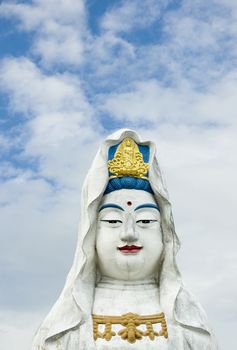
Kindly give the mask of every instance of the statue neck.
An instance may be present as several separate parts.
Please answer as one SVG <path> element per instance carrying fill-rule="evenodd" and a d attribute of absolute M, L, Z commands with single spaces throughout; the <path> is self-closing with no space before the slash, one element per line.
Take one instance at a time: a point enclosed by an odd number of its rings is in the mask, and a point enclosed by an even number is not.
<path fill-rule="evenodd" d="M 143 289 L 143 290 L 147 290 L 151 289 L 158 288 L 155 278 L 148 278 L 144 280 L 139 281 L 117 280 L 109 277 L 103 276 L 101 276 L 101 278 L 97 283 L 96 287 L 108 289 L 121 290 L 134 290 L 132 291 L 138 290 L 136 291 Z"/>
<path fill-rule="evenodd" d="M 149 278 L 145 280 L 137 281 L 118 280 L 102 276 L 100 280 L 97 284 L 95 290 L 93 310 L 93 314 L 100 315 L 122 315 L 130 312 L 143 315 L 150 314 L 155 314 L 162 311 L 159 304 L 159 289 L 157 284 L 155 278 Z"/>

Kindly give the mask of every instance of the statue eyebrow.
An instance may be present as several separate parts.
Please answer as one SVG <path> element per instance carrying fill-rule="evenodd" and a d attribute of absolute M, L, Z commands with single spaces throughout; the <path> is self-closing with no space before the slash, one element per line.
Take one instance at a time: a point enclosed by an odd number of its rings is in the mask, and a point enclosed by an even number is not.
<path fill-rule="evenodd" d="M 124 211 L 124 209 L 120 206 L 116 204 L 110 203 L 106 204 L 105 204 L 100 207 L 99 211 L 100 211 L 106 208 L 114 208 Z"/>
<path fill-rule="evenodd" d="M 142 208 L 153 208 L 159 211 L 160 213 L 160 209 L 159 206 L 151 203 L 146 203 L 142 204 L 136 207 L 134 210 L 135 211 Z"/>

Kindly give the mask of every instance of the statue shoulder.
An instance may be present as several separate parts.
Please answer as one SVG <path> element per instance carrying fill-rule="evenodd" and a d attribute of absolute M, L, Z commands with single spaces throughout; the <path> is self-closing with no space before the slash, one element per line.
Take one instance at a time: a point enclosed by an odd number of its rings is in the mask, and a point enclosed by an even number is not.
<path fill-rule="evenodd" d="M 176 299 L 174 311 L 174 317 L 176 322 L 180 325 L 183 330 L 183 335 L 184 341 L 186 345 L 185 349 L 196 350 L 202 349 L 205 350 L 218 350 L 218 348 L 216 340 L 212 330 L 208 322 L 206 314 L 200 303 L 196 299 L 193 294 L 192 294 L 183 287 L 181 287 Z"/>
<path fill-rule="evenodd" d="M 33 344 L 31 350 L 56 350 L 60 349 L 67 350 L 73 350 L 78 348 L 78 338 L 76 333 L 74 330 L 70 330 L 64 333 L 65 334 L 62 333 L 47 340 L 48 329 L 40 328 L 36 334 L 34 338 Z"/>
<path fill-rule="evenodd" d="M 206 350 L 218 350 L 218 348 L 216 340 L 213 334 L 211 333 L 204 332 L 200 330 L 194 329 L 184 329 L 183 332 L 184 341 L 186 345 L 185 349 L 190 350 L 201 350 L 199 349 Z"/>

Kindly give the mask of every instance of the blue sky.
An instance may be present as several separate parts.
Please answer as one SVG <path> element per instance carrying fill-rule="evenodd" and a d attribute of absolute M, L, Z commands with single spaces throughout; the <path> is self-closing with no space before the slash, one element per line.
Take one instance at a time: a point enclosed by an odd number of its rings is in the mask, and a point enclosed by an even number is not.
<path fill-rule="evenodd" d="M 35 330 L 59 294 L 72 261 L 77 237 L 81 185 L 98 146 L 104 136 L 120 127 L 130 127 L 156 142 L 160 161 L 165 174 L 173 206 L 176 228 L 183 244 L 179 257 L 179 263 L 184 279 L 204 306 L 223 350 L 234 348 L 236 323 L 236 229 L 236 181 L 237 165 L 235 151 L 237 144 L 236 136 L 237 86 L 237 3 L 232 0 L 190 0 L 174 1 L 164 0 L 124 1 L 35 0 L 31 1 L 2 1 L 0 11 L 0 203 L 1 244 L 0 273 L 4 282 L 0 299 L 0 345 L 2 350 L 28 348 Z"/>

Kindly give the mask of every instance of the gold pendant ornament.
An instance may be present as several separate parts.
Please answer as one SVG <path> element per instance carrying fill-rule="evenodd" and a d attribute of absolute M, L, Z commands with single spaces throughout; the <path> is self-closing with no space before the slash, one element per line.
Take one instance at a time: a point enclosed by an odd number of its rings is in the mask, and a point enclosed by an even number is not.
<path fill-rule="evenodd" d="M 137 178 L 148 179 L 146 175 L 147 175 L 149 164 L 144 162 L 142 153 L 140 151 L 138 146 L 133 139 L 128 137 L 124 139 L 118 147 L 116 151 L 113 159 L 108 161 L 108 169 L 112 175 L 108 178 L 110 179 L 118 177 L 127 176 L 135 177 Z"/>
<path fill-rule="evenodd" d="M 93 326 L 94 340 L 100 338 L 104 339 L 108 341 L 114 336 L 116 336 L 116 332 L 112 331 L 112 324 L 119 324 L 124 327 L 117 333 L 122 339 L 127 341 L 130 343 L 134 343 L 138 340 L 140 340 L 144 337 L 149 337 L 152 341 L 156 337 L 163 336 L 166 338 L 168 338 L 167 326 L 164 313 L 156 314 L 152 315 L 142 316 L 132 313 L 128 313 L 121 316 L 106 316 L 92 315 L 93 319 Z M 153 324 L 158 324 L 161 323 L 161 330 L 158 332 L 154 331 Z M 141 324 L 146 326 L 146 331 L 143 331 L 138 328 Z M 98 328 L 99 325 L 104 325 L 104 331 L 100 332 Z"/>

